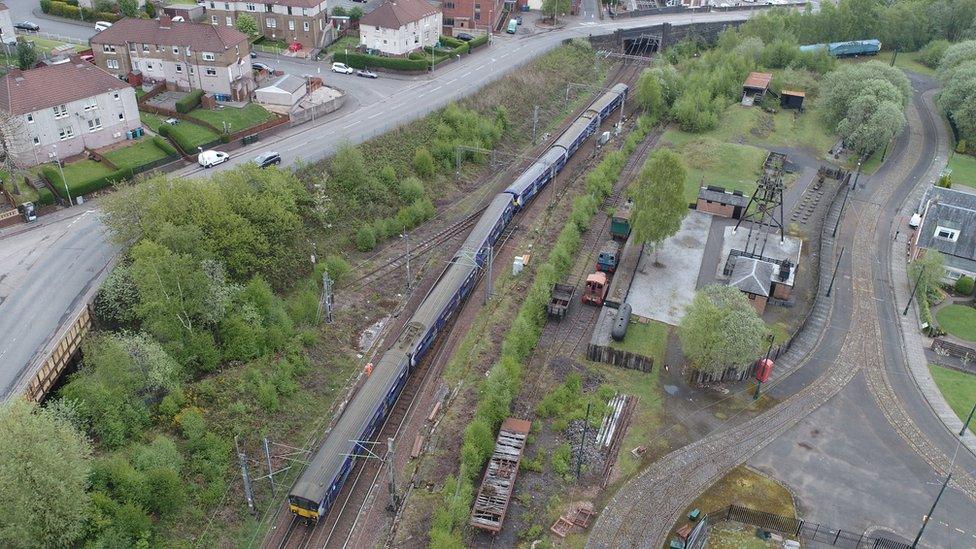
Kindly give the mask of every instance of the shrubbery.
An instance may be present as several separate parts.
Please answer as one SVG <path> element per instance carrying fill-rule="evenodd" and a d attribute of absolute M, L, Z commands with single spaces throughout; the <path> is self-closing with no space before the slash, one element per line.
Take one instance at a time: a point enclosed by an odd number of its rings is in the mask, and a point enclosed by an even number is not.
<path fill-rule="evenodd" d="M 101 189 L 110 185 L 133 177 L 133 170 L 130 168 L 123 168 L 107 175 L 101 176 L 85 181 L 71 181 L 68 187 L 73 201 L 77 196 L 83 196 Z M 53 166 L 45 165 L 42 169 L 42 174 L 51 184 L 57 194 L 66 200 L 64 180 L 61 177 L 60 170 Z"/>
<path fill-rule="evenodd" d="M 182 114 L 187 114 L 198 107 L 204 94 L 204 91 L 200 89 L 196 89 L 191 91 L 175 102 L 176 111 Z"/>
<path fill-rule="evenodd" d="M 351 67 L 359 69 L 372 68 L 384 68 L 403 71 L 426 71 L 429 66 L 429 60 L 425 59 L 421 60 L 404 58 L 384 57 L 353 52 L 346 53 L 342 52 L 335 52 L 333 56 L 334 61 L 344 63 Z"/>
<path fill-rule="evenodd" d="M 974 279 L 971 277 L 963 275 L 957 280 L 955 284 L 955 291 L 960 294 L 965 296 L 969 296 L 973 293 L 974 285 Z"/>
<path fill-rule="evenodd" d="M 941 39 L 931 41 L 927 44 L 919 51 L 918 58 L 919 62 L 926 66 L 934 69 L 938 67 L 950 44 L 947 40 Z"/>
<path fill-rule="evenodd" d="M 55 0 L 40 0 L 40 6 L 43 13 L 63 17 L 75 19 L 82 19 L 86 21 L 100 20 L 114 22 L 120 19 L 120 15 L 110 12 L 97 12 L 89 8 L 79 7 L 77 0 L 70 0 L 66 2 Z"/>

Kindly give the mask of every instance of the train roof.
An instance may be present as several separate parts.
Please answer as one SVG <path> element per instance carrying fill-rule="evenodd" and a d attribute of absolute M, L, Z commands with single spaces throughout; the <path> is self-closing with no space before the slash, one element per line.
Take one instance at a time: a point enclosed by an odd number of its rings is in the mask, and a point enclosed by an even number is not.
<path fill-rule="evenodd" d="M 604 108 L 617 99 L 618 95 L 626 95 L 628 88 L 627 84 L 619 83 L 613 86 L 590 105 L 588 111 L 602 112 Z"/>
<path fill-rule="evenodd" d="M 491 201 L 462 245 L 459 251 L 472 252 L 478 252 L 483 247 L 498 221 L 503 216 L 505 212 L 511 205 L 513 198 L 511 194 L 505 193 L 499 193 Z M 456 259 L 458 254 L 454 254 Z"/>
<path fill-rule="evenodd" d="M 347 456 L 352 453 L 355 444 L 351 441 L 357 440 L 403 369 L 407 360 L 407 354 L 397 348 L 385 352 L 374 366 L 372 372 L 341 414 L 340 418 L 293 487 L 289 494 L 319 503 L 326 491 L 331 485 Z M 407 329 L 398 341 L 406 341 L 405 337 L 412 332 L 415 337 L 419 327 L 408 324 Z"/>

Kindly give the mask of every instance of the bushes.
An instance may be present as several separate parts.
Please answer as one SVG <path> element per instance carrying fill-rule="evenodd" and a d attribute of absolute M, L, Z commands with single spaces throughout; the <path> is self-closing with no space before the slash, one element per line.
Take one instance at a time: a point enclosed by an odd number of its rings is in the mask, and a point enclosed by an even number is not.
<path fill-rule="evenodd" d="M 382 57 L 352 52 L 348 53 L 335 52 L 333 56 L 334 61 L 344 63 L 351 67 L 360 69 L 367 68 L 384 68 L 403 71 L 426 71 L 430 65 L 427 59 L 422 60 L 402 58 Z"/>
<path fill-rule="evenodd" d="M 101 20 L 112 22 L 119 20 L 121 16 L 111 12 L 96 12 L 95 10 L 83 7 L 79 7 L 77 0 L 59 1 L 61 0 L 41 0 L 40 5 L 42 13 L 63 17 L 75 19 L 82 19 L 86 21 Z"/>
<path fill-rule="evenodd" d="M 159 136 L 153 136 L 152 140 L 156 147 L 163 151 L 168 156 L 178 156 L 179 154 L 177 150 L 165 139 Z"/>
<path fill-rule="evenodd" d="M 188 93 L 188 94 L 176 101 L 175 107 L 178 113 L 187 114 L 197 107 L 200 103 L 201 99 L 204 94 L 204 91 L 200 89 L 196 89 Z"/>
<path fill-rule="evenodd" d="M 72 199 L 79 196 L 86 195 L 101 189 L 111 184 L 134 177 L 132 168 L 124 168 L 111 173 L 85 181 L 78 182 L 74 181 L 70 182 L 68 186 Z M 46 179 L 50 182 L 56 193 L 64 199 L 69 198 L 64 194 L 65 188 L 64 180 L 61 178 L 60 171 L 54 166 L 47 165 L 42 168 L 42 173 Z"/>
<path fill-rule="evenodd" d="M 482 34 L 484 35 L 479 36 L 468 42 L 469 49 L 473 49 L 479 47 L 488 43 L 488 38 L 489 38 L 487 34 Z"/>
<path fill-rule="evenodd" d="M 919 62 L 928 67 L 934 69 L 938 67 L 950 44 L 947 40 L 934 40 L 925 45 L 919 52 L 918 57 Z"/>
<path fill-rule="evenodd" d="M 973 293 L 974 285 L 974 279 L 968 276 L 962 276 L 955 282 L 955 291 L 960 294 L 965 296 L 969 296 Z"/>
<path fill-rule="evenodd" d="M 415 172 L 421 177 L 425 179 L 431 178 L 434 174 L 436 170 L 433 157 L 430 152 L 430 151 L 423 147 L 421 147 L 416 149 L 413 159 L 412 165 Z"/>
<path fill-rule="evenodd" d="M 355 240 L 356 246 L 358 250 L 364 252 L 373 250 L 377 243 L 376 235 L 375 231 L 371 225 L 363 225 L 356 234 Z"/>

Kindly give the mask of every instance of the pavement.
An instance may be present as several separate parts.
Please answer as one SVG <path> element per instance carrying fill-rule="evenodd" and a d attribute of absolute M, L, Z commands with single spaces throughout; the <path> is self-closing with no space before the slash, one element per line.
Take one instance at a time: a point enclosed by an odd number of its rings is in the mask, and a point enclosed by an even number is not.
<path fill-rule="evenodd" d="M 493 43 L 427 76 L 382 76 L 375 80 L 326 72 L 324 64 L 283 57 L 271 60 L 276 68 L 299 74 L 325 74 L 325 83 L 348 92 L 344 107 L 318 121 L 290 128 L 273 137 L 234 152 L 231 160 L 207 173 L 236 166 L 271 148 L 281 154 L 285 165 L 314 162 L 330 155 L 343 142 L 356 144 L 414 120 L 469 94 L 562 43 L 566 39 L 667 22 L 676 25 L 698 22 L 748 19 L 752 12 L 735 12 L 656 16 L 605 22 L 593 20 L 572 21 L 564 29 L 529 29 L 529 20 L 516 35 L 494 35 Z M 12 258 L 0 267 L 0 277 L 19 280 L 16 284 L 9 282 L 0 310 L 0 398 L 4 398 L 11 379 L 16 379 L 79 305 L 79 299 L 97 283 L 96 277 L 105 270 L 119 249 L 109 242 L 95 208 L 88 205 L 69 209 L 67 216 L 76 214 L 79 208 L 95 210 L 76 222 L 45 216 L 25 234 L 5 238 L 0 231 L 0 257 Z M 61 33 L 76 38 L 88 38 L 95 32 L 84 25 L 33 17 L 30 11 L 37 5 L 27 0 L 7 2 L 14 20 L 30 19 L 41 24 L 43 32 Z M 173 174 L 176 178 L 203 174 L 204 169 L 193 164 Z M 15 259 L 29 253 L 30 261 Z"/>

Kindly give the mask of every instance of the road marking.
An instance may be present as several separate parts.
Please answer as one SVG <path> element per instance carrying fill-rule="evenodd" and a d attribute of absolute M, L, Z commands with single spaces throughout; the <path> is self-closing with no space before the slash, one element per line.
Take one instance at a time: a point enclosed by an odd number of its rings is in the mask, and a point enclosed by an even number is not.
<path fill-rule="evenodd" d="M 435 92 L 440 89 L 442 88 L 442 86 L 438 86 L 430 90 L 430 92 Z"/>
<path fill-rule="evenodd" d="M 383 114 L 383 113 L 384 112 L 380 111 L 366 118 L 368 119 L 372 119 L 377 117 Z"/>
<path fill-rule="evenodd" d="M 450 80 L 446 82 L 445 81 L 445 85 L 448 85 L 456 81 L 457 80 L 456 78 L 451 80 Z"/>
<path fill-rule="evenodd" d="M 357 122 L 352 122 L 352 123 L 342 126 L 342 129 L 347 129 L 357 125 Z"/>
<path fill-rule="evenodd" d="M 475 71 L 480 70 L 484 67 L 484 64 L 483 64 L 481 65 L 480 65 L 473 70 L 477 70 Z"/>

